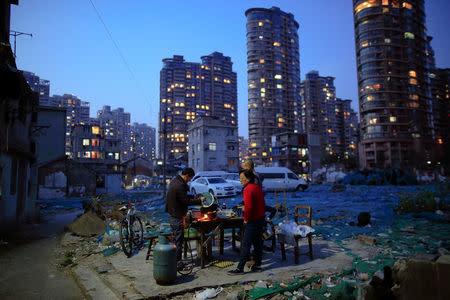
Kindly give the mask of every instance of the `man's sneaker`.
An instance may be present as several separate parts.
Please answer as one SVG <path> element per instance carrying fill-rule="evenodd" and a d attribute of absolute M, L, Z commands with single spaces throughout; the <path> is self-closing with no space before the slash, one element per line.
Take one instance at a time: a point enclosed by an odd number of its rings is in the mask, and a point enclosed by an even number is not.
<path fill-rule="evenodd" d="M 251 269 L 249 270 L 252 272 L 262 272 L 262 270 L 261 266 L 252 265 Z"/>
<path fill-rule="evenodd" d="M 244 271 L 237 268 L 236 269 L 228 271 L 227 274 L 230 275 L 240 275 L 244 274 Z"/>

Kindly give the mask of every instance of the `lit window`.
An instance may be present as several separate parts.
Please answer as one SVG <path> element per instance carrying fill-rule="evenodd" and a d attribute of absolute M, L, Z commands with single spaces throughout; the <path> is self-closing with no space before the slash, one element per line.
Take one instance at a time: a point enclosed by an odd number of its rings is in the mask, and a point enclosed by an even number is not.
<path fill-rule="evenodd" d="M 100 130 L 98 126 L 93 126 L 92 129 L 92 134 L 99 134 L 100 132 Z"/>
<path fill-rule="evenodd" d="M 260 82 L 263 83 L 265 82 L 265 78 L 260 78 Z"/>
<path fill-rule="evenodd" d="M 263 26 L 263 22 L 259 21 L 258 24 L 258 26 Z"/>
<path fill-rule="evenodd" d="M 274 42 L 273 45 L 278 47 L 278 46 L 282 45 L 278 42 Z"/>
<path fill-rule="evenodd" d="M 99 156 L 98 153 L 99 155 L 98 151 L 91 151 L 91 158 L 96 159 L 100 158 L 97 156 Z"/>
<path fill-rule="evenodd" d="M 385 43 L 391 43 L 391 39 L 390 38 L 386 38 L 384 39 Z"/>
<path fill-rule="evenodd" d="M 263 63 L 266 61 L 264 59 L 259 59 L 261 60 L 258 62 Z"/>
<path fill-rule="evenodd" d="M 397 120 L 395 116 L 390 116 L 390 122 L 396 122 L 396 120 Z"/>
<path fill-rule="evenodd" d="M 409 70 L 409 76 L 412 77 L 416 77 L 416 71 L 411 70 L 410 72 Z"/>
<path fill-rule="evenodd" d="M 83 145 L 84 146 L 89 146 L 90 144 L 90 140 L 88 139 L 83 139 L 83 143 L 82 141 Z"/>
<path fill-rule="evenodd" d="M 369 120 L 369 124 L 376 124 L 377 122 L 377 118 L 372 118 Z"/>
<path fill-rule="evenodd" d="M 263 39 L 263 36 L 259 36 L 259 39 Z"/>
<path fill-rule="evenodd" d="M 267 153 L 266 152 L 262 152 L 262 156 L 265 156 L 263 157 L 267 156 Z"/>
<path fill-rule="evenodd" d="M 256 147 L 258 145 L 255 143 L 251 143 L 250 146 L 252 147 Z"/>
<path fill-rule="evenodd" d="M 277 89 L 282 89 L 282 85 L 281 84 L 277 84 Z"/>
<path fill-rule="evenodd" d="M 273 77 L 276 79 L 282 79 L 282 75 L 278 74 L 277 74 Z"/>
<path fill-rule="evenodd" d="M 410 3 L 406 2 L 404 2 L 403 5 L 403 7 L 408 9 L 411 10 L 412 9 L 412 5 Z"/>
<path fill-rule="evenodd" d="M 92 146 L 99 146 L 99 140 L 97 139 L 92 139 L 91 142 Z"/>
<path fill-rule="evenodd" d="M 417 85 L 417 79 L 413 78 L 410 78 L 409 83 L 415 85 Z"/>
<path fill-rule="evenodd" d="M 382 0 L 382 5 L 389 5 L 389 1 L 387 0 Z"/>
<path fill-rule="evenodd" d="M 218 77 L 215 77 L 214 80 L 217 81 L 219 80 Z"/>
<path fill-rule="evenodd" d="M 414 39 L 415 37 L 413 33 L 409 32 L 405 32 L 404 35 L 405 38 L 408 39 Z"/>
<path fill-rule="evenodd" d="M 369 0 L 364 2 L 363 2 L 358 5 L 357 6 L 355 9 L 355 13 L 358 13 L 363 10 L 367 8 L 374 7 L 374 6 L 378 6 L 380 4 L 379 1 L 380 0 Z"/>
<path fill-rule="evenodd" d="M 209 145 L 209 150 L 214 151 L 216 151 L 216 143 L 214 142 L 210 142 Z"/>

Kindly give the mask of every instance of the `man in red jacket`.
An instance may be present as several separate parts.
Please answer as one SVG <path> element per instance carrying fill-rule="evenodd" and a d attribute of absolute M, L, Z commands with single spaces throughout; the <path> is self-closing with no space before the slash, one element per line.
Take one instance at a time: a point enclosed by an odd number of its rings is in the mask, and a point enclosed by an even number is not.
<path fill-rule="evenodd" d="M 240 258 L 237 268 L 228 272 L 229 275 L 236 275 L 243 274 L 245 264 L 249 259 L 251 246 L 253 245 L 254 249 L 254 255 L 255 263 L 251 268 L 251 272 L 261 272 L 263 242 L 262 235 L 264 230 L 265 220 L 265 201 L 261 186 L 254 183 L 255 179 L 255 174 L 250 170 L 246 170 L 240 173 L 240 179 L 241 183 L 244 188 L 243 192 L 244 204 L 244 220 L 245 228 L 243 240 L 241 245 Z"/>

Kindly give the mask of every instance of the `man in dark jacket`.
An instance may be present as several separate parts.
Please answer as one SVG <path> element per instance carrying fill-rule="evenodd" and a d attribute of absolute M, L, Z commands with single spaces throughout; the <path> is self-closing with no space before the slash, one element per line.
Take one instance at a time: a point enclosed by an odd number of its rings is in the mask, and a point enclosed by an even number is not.
<path fill-rule="evenodd" d="M 187 183 L 194 177 L 195 173 L 192 168 L 187 168 L 182 171 L 181 175 L 178 175 L 173 178 L 169 185 L 166 201 L 166 207 L 165 211 L 169 213 L 169 222 L 173 233 L 175 237 L 175 242 L 177 249 L 177 261 L 180 262 L 182 255 L 182 247 L 184 239 L 184 233 L 183 218 L 186 216 L 189 205 L 196 205 L 201 204 L 201 199 L 194 199 L 195 196 L 187 195 L 188 189 Z"/>

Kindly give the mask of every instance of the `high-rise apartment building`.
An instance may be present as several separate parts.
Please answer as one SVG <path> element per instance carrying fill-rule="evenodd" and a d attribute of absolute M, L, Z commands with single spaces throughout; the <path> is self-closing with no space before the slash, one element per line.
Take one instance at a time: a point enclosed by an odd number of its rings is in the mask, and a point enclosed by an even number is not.
<path fill-rule="evenodd" d="M 48 106 L 52 106 L 49 99 L 50 99 L 50 82 L 51 81 L 42 79 L 34 73 L 26 71 L 22 71 L 23 75 L 28 83 L 31 89 L 39 94 L 39 104 L 41 105 Z"/>
<path fill-rule="evenodd" d="M 61 95 L 53 95 L 50 99 L 50 103 L 54 106 L 62 108 L 66 108 L 66 140 L 65 144 L 66 154 L 69 158 L 74 158 L 74 154 L 72 148 L 71 136 L 72 132 L 72 127 L 78 124 L 84 124 L 90 122 L 90 103 L 82 100 L 77 97 L 73 95 L 67 94 Z"/>
<path fill-rule="evenodd" d="M 361 127 L 361 141 L 359 149 L 360 167 L 419 167 L 426 161 L 432 161 L 434 143 L 433 138 L 434 129 L 432 103 L 429 86 L 428 54 L 429 44 L 425 24 L 424 0 L 353 0 L 359 96 Z"/>
<path fill-rule="evenodd" d="M 336 89 L 334 85 L 334 77 L 328 76 L 324 77 L 320 76 L 318 71 L 311 71 L 306 74 L 306 79 L 302 82 L 300 94 L 301 102 L 301 115 L 302 133 L 314 134 L 320 137 L 320 144 L 323 151 L 322 156 L 327 155 L 336 155 L 342 159 L 357 155 L 356 151 L 358 139 L 358 122 L 356 114 L 351 107 L 351 100 L 343 100 L 336 97 Z"/>
<path fill-rule="evenodd" d="M 249 140 L 243 137 L 244 136 L 240 136 L 238 137 L 239 147 L 239 161 L 242 163 L 244 160 L 249 159 L 248 149 L 249 147 Z"/>
<path fill-rule="evenodd" d="M 271 142 L 271 136 L 286 132 L 300 132 L 301 125 L 298 121 L 298 116 L 300 80 L 299 38 L 297 33 L 299 26 L 292 14 L 283 12 L 277 6 L 269 9 L 261 8 L 250 8 L 245 13 L 247 20 L 247 54 L 248 88 L 249 144 L 249 155 L 258 164 L 270 164 Z"/>
<path fill-rule="evenodd" d="M 217 51 L 209 55 L 201 57 L 202 63 L 185 62 L 183 56 L 175 55 L 171 58 L 163 59 L 163 67 L 160 73 L 160 116 L 158 146 L 159 157 L 163 158 L 164 148 L 166 151 L 168 160 L 177 160 L 187 164 L 188 160 L 188 143 L 187 128 L 198 116 L 214 116 L 225 121 L 227 125 L 237 127 L 237 86 L 236 73 L 232 71 L 232 63 L 230 58 Z"/>
<path fill-rule="evenodd" d="M 359 140 L 359 123 L 357 114 L 351 107 L 352 100 L 347 99 L 343 100 L 337 97 L 336 102 L 337 102 L 336 109 L 336 115 L 338 119 L 338 125 L 337 129 L 339 133 L 339 141 L 341 146 L 340 153 L 342 153 L 344 159 L 351 158 L 358 158 L 358 153 L 357 148 Z"/>
<path fill-rule="evenodd" d="M 450 68 L 442 69 L 437 68 L 431 75 L 431 85 L 432 97 L 434 101 L 434 117 L 437 148 L 438 165 L 443 165 L 448 171 L 448 165 L 450 161 L 447 154 L 450 153 L 450 105 L 449 101 L 450 97 L 449 89 L 450 79 Z"/>
<path fill-rule="evenodd" d="M 123 108 L 118 108 L 112 111 L 110 106 L 103 106 L 103 109 L 97 112 L 97 118 L 99 121 L 101 127 L 105 128 L 105 139 L 116 139 L 120 140 L 121 161 L 126 161 L 132 158 L 134 156 L 131 152 L 131 138 L 130 117 L 130 113 L 126 113 Z"/>
<path fill-rule="evenodd" d="M 144 123 L 142 124 L 137 123 L 133 123 L 131 127 L 131 146 L 136 149 L 136 157 L 141 157 L 148 160 L 152 160 L 156 159 L 156 129 Z M 134 153 L 132 153 L 132 154 L 134 158 Z"/>

